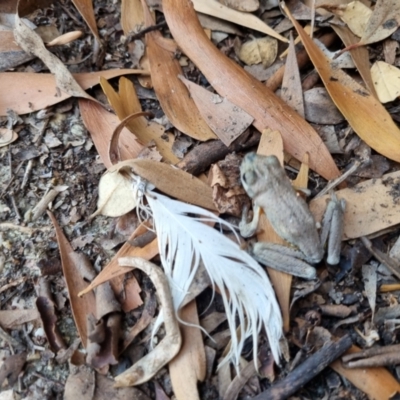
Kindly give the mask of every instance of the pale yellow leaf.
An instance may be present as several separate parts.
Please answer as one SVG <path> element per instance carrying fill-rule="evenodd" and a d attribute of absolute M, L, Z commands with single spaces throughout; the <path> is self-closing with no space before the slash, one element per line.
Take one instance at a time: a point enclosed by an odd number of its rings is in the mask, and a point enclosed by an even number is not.
<path fill-rule="evenodd" d="M 371 68 L 371 74 L 372 78 L 379 100 L 383 103 L 395 100 L 400 94 L 400 69 L 382 61 L 376 61 Z"/>
<path fill-rule="evenodd" d="M 128 35 L 130 33 L 136 33 L 143 29 L 144 25 L 144 17 L 143 8 L 141 4 L 141 0 L 122 0 L 121 5 L 121 25 L 124 31 L 124 35 Z"/>
<path fill-rule="evenodd" d="M 353 1 L 347 5 L 337 13 L 340 17 L 348 26 L 353 33 L 358 36 L 362 37 L 365 31 L 368 21 L 372 14 L 372 10 L 359 1 Z"/>
<path fill-rule="evenodd" d="M 288 42 L 287 39 L 276 32 L 253 14 L 245 13 L 231 9 L 214 0 L 193 0 L 194 9 L 198 12 L 232 22 L 264 33 L 284 42 Z"/>
<path fill-rule="evenodd" d="M 96 212 L 91 216 L 99 215 L 99 214 L 112 217 L 117 217 L 127 213 L 136 207 L 136 200 L 133 195 L 132 184 L 131 180 L 126 178 L 118 171 L 114 171 L 112 172 L 108 172 L 101 177 L 99 184 L 99 198 Z"/>
<path fill-rule="evenodd" d="M 5 128 L 0 128 L 0 147 L 6 146 L 7 145 L 15 141 L 18 137 L 17 133 L 9 129 Z"/>
<path fill-rule="evenodd" d="M 83 31 L 72 31 L 59 36 L 46 44 L 47 48 L 48 47 L 63 45 L 67 44 L 79 38 L 83 35 Z"/>
<path fill-rule="evenodd" d="M 398 205 L 396 201 L 396 186 L 400 179 L 400 172 L 396 171 L 382 176 L 382 179 L 371 179 L 358 184 L 353 188 L 342 189 L 335 192 L 338 198 L 346 200 L 346 209 L 344 215 L 344 227 L 343 240 L 354 239 L 362 236 L 366 236 L 385 229 L 400 223 L 400 214 L 398 211 Z M 326 208 L 326 204 L 331 195 L 326 195 L 321 197 L 314 199 L 309 203 L 310 209 L 317 221 L 321 221 Z"/>
<path fill-rule="evenodd" d="M 257 11 L 260 5 L 259 0 L 219 0 L 220 3 L 232 9 L 244 12 L 252 12 Z"/>
<path fill-rule="evenodd" d="M 127 125 L 128 129 L 136 136 L 139 142 L 145 145 L 151 141 L 155 142 L 158 150 L 167 161 L 173 163 L 177 163 L 178 159 L 172 151 L 172 141 L 164 140 L 165 131 L 163 126 L 152 121 L 148 121 L 144 116 L 130 120 Z M 105 79 L 101 79 L 101 86 L 118 117 L 121 121 L 130 115 L 142 111 L 140 102 L 136 94 L 133 83 L 129 80 L 125 78 L 121 78 L 119 83 L 120 87 L 120 93 L 115 92 L 112 86 Z"/>
<path fill-rule="evenodd" d="M 246 42 L 240 48 L 238 56 L 245 64 L 250 65 L 262 63 L 264 68 L 269 67 L 275 60 L 277 55 L 278 47 L 278 43 L 276 39 L 266 36 L 268 37 L 254 39 Z"/>
<path fill-rule="evenodd" d="M 368 44 L 377 42 L 386 38 L 396 31 L 400 23 L 400 1 L 396 0 L 377 0 L 374 10 L 361 37 L 360 44 Z"/>

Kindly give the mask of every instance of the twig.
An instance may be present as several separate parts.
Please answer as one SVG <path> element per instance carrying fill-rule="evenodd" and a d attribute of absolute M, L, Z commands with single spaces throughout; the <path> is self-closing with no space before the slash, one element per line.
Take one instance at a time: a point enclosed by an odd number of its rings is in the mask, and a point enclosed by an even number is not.
<path fill-rule="evenodd" d="M 0 198 L 3 198 L 7 192 L 12 183 L 17 175 L 22 166 L 24 162 L 22 161 L 17 167 L 14 174 L 11 174 L 10 172 L 10 179 L 6 186 L 0 195 Z M 10 165 L 10 169 L 11 171 L 11 167 Z"/>
<path fill-rule="evenodd" d="M 302 387 L 309 381 L 317 375 L 331 363 L 339 357 L 352 346 L 352 341 L 350 336 L 346 335 L 337 341 L 328 343 L 302 363 L 301 365 L 294 370 L 285 378 L 254 398 L 254 400 L 282 400 L 286 399 Z"/>
<path fill-rule="evenodd" d="M 310 34 L 310 38 L 313 39 L 314 30 L 315 24 L 315 0 L 312 0 L 311 13 L 311 23 Z"/>
<path fill-rule="evenodd" d="M 384 253 L 374 247 L 373 247 L 372 243 L 369 239 L 365 237 L 361 237 L 361 240 L 364 245 L 368 250 L 374 257 L 388 268 L 396 277 L 400 279 L 400 269 L 399 262 L 398 262 Z"/>
<path fill-rule="evenodd" d="M 20 221 L 22 219 L 17 206 L 14 195 L 13 194 L 9 194 L 9 195 L 11 202 L 13 208 L 16 216 L 17 221 Z"/>
<path fill-rule="evenodd" d="M 356 368 L 377 367 L 388 366 L 392 365 L 396 365 L 400 363 L 400 359 L 399 344 L 394 346 L 386 346 L 389 348 L 393 348 L 397 346 L 397 348 L 390 351 L 384 352 L 380 354 L 366 358 L 348 362 L 349 363 L 344 363 L 344 367 L 349 368 Z M 384 348 L 381 349 L 384 350 Z"/>
<path fill-rule="evenodd" d="M 34 143 L 37 147 L 39 145 L 42 139 L 46 129 L 48 125 L 49 119 L 50 118 L 47 118 L 43 120 L 42 125 L 39 129 L 38 135 L 35 140 Z"/>
<path fill-rule="evenodd" d="M 28 279 L 25 277 L 21 277 L 7 284 L 1 286 L 0 291 L 0 293 L 2 293 L 6 291 L 10 288 L 18 285 L 25 282 Z"/>
<path fill-rule="evenodd" d="M 58 186 L 53 189 L 52 189 L 47 193 L 45 195 L 39 202 L 32 210 L 32 212 L 31 221 L 35 221 L 38 219 L 43 215 L 46 210 L 48 205 L 52 202 L 59 193 L 67 189 L 64 187 Z"/>
<path fill-rule="evenodd" d="M 32 375 L 38 378 L 49 382 L 60 388 L 64 389 L 65 388 L 65 384 L 62 383 L 54 380 L 41 374 L 37 372 L 32 372 Z"/>
<path fill-rule="evenodd" d="M 16 339 L 11 336 L 4 330 L 0 326 L 0 338 L 6 341 L 10 346 L 12 348 L 13 346 L 16 347 L 21 345 L 21 343 Z"/>
<path fill-rule="evenodd" d="M 135 40 L 139 39 L 144 35 L 147 33 L 166 27 L 167 25 L 166 21 L 159 23 L 148 27 L 138 32 L 134 33 L 133 32 L 128 34 L 125 42 L 128 43 Z"/>
<path fill-rule="evenodd" d="M 33 159 L 32 159 L 28 161 L 23 178 L 21 186 L 21 189 L 24 189 L 28 182 L 33 165 Z"/>
<path fill-rule="evenodd" d="M 47 231 L 52 229 L 52 227 L 47 227 L 33 228 L 22 226 L 16 224 L 5 222 L 4 223 L 0 223 L 0 231 L 6 231 L 14 229 L 14 230 L 18 230 L 22 233 L 31 235 L 32 234 L 36 231 L 38 230 L 43 231 Z"/>
<path fill-rule="evenodd" d="M 349 176 L 355 172 L 361 164 L 361 162 L 357 160 L 356 160 L 352 166 L 344 173 L 340 176 L 334 180 L 330 181 L 325 188 L 318 193 L 315 197 L 316 198 L 322 197 L 324 195 L 346 180 Z"/>
<path fill-rule="evenodd" d="M 351 353 L 346 355 L 342 357 L 342 361 L 346 368 L 358 368 L 383 366 L 399 364 L 400 362 L 400 344 L 381 347 L 376 347 L 358 352 Z"/>
<path fill-rule="evenodd" d="M 189 153 L 184 157 L 185 158 L 176 165 L 178 167 L 194 175 L 198 175 L 207 169 L 212 164 L 224 158 L 228 154 L 232 152 L 238 152 L 257 145 L 260 139 L 260 135 L 258 132 L 254 132 L 250 137 L 246 137 L 242 136 L 240 137 L 228 147 L 223 144 L 220 140 L 209 141 L 198 145 Z"/>

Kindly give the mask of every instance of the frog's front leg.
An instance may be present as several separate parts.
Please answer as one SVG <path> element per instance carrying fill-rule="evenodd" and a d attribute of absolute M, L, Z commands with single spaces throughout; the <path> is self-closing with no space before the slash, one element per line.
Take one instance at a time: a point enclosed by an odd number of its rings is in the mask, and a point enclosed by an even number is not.
<path fill-rule="evenodd" d="M 253 246 L 250 252 L 257 261 L 274 269 L 293 275 L 306 279 L 312 279 L 316 278 L 316 269 L 304 261 L 304 254 L 297 250 L 287 246 L 268 242 L 256 242 Z"/>
<path fill-rule="evenodd" d="M 249 210 L 247 206 L 243 209 L 242 218 L 241 222 L 239 224 L 239 228 L 241 236 L 247 238 L 254 236 L 257 231 L 258 226 L 261 212 L 261 208 L 257 205 L 254 205 L 253 210 L 253 217 L 252 221 L 248 222 L 248 214 Z"/>

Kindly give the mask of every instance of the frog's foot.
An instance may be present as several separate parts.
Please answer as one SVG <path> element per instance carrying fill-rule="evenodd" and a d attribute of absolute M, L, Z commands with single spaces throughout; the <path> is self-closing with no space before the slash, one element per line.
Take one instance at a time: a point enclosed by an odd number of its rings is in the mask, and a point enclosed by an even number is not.
<path fill-rule="evenodd" d="M 304 255 L 299 251 L 286 246 L 272 243 L 262 242 L 258 242 L 253 247 L 251 253 L 252 255 L 257 261 L 274 269 L 293 275 L 306 279 L 312 279 L 316 278 L 316 269 L 303 261 Z"/>
<path fill-rule="evenodd" d="M 340 260 L 341 242 L 343 234 L 344 214 L 346 206 L 346 203 L 344 199 L 338 200 L 335 193 L 332 192 L 331 197 L 326 209 L 322 223 L 322 229 L 320 237 L 321 243 L 323 247 L 328 241 L 327 250 L 327 262 L 332 265 L 338 264 Z"/>
<path fill-rule="evenodd" d="M 252 221 L 248 222 L 248 216 L 249 210 L 248 206 L 244 206 L 242 214 L 242 219 L 240 223 L 239 224 L 239 228 L 241 236 L 246 238 L 254 236 L 257 230 L 261 210 L 259 206 L 255 205 L 254 204 L 253 211 L 253 217 Z"/>

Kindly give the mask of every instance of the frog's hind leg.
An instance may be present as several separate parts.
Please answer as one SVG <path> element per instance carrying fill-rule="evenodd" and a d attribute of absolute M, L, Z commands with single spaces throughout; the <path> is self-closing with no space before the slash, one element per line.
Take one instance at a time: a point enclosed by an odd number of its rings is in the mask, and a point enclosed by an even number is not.
<path fill-rule="evenodd" d="M 272 243 L 263 242 L 259 242 L 253 245 L 251 252 L 252 256 L 259 262 L 272 268 L 280 271 L 306 279 L 312 279 L 316 278 L 316 272 L 315 268 L 311 266 L 301 259 L 305 256 L 299 251 L 286 246 Z"/>
<path fill-rule="evenodd" d="M 332 265 L 338 264 L 340 260 L 341 245 L 341 241 L 343 233 L 344 215 L 346 204 L 344 199 L 339 200 L 332 191 L 331 198 L 328 204 L 323 218 L 322 227 L 320 238 L 323 247 L 328 241 L 327 250 L 327 262 Z"/>

